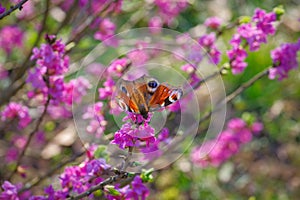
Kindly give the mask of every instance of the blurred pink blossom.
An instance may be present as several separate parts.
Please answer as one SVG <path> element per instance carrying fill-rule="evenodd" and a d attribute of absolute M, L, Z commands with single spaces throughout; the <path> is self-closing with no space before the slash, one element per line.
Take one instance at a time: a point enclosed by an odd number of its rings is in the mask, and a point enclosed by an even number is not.
<path fill-rule="evenodd" d="M 20 48 L 22 47 L 24 38 L 24 32 L 18 26 L 14 26 L 12 25 L 10 26 L 4 26 L 0 31 L 0 48 L 1 48 L 8 54 L 10 54 L 13 48 L 17 47 Z"/>

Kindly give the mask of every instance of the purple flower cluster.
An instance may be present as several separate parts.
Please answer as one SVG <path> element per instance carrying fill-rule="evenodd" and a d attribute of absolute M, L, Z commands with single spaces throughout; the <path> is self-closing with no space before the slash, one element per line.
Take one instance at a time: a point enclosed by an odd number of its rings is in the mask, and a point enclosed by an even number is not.
<path fill-rule="evenodd" d="M 113 76 L 120 77 L 122 76 L 124 71 L 128 66 L 130 62 L 127 58 L 120 58 L 122 59 L 117 59 L 113 61 L 107 69 L 107 72 L 109 76 Z"/>
<path fill-rule="evenodd" d="M 19 154 L 19 150 L 22 150 L 24 147 L 27 141 L 27 137 L 26 137 L 22 135 L 16 135 L 12 137 L 11 145 L 7 150 L 5 154 L 5 161 L 9 163 L 17 160 Z"/>
<path fill-rule="evenodd" d="M 50 98 L 50 103 L 48 111 L 50 115 L 54 118 L 69 117 L 73 101 L 77 103 L 81 101 L 83 96 L 87 94 L 87 90 L 91 88 L 89 81 L 82 77 L 74 79 L 67 83 L 64 80 L 64 76 L 68 70 L 69 64 L 69 57 L 65 55 L 65 44 L 63 44 L 61 40 L 56 40 L 55 36 L 51 35 L 50 36 L 46 35 L 47 42 L 46 44 L 42 44 L 40 48 L 33 48 L 33 54 L 31 57 L 32 60 L 36 60 L 36 67 L 29 71 L 27 79 L 27 83 L 30 83 L 33 89 L 28 92 L 28 97 L 35 100 L 40 101 L 44 104 L 47 99 Z"/>
<path fill-rule="evenodd" d="M 219 135 L 217 139 L 211 140 L 206 142 L 200 146 L 194 149 L 191 154 L 191 159 L 194 164 L 200 167 L 205 167 L 212 166 L 216 167 L 220 165 L 232 156 L 237 153 L 241 145 L 250 142 L 252 139 L 253 134 L 257 134 L 263 129 L 263 125 L 259 122 L 255 122 L 249 125 L 243 120 L 239 118 L 234 118 L 228 122 L 226 130 L 222 131 Z"/>
<path fill-rule="evenodd" d="M 163 128 L 157 136 L 157 138 L 154 142 L 149 144 L 149 145 L 142 148 L 141 147 L 141 151 L 144 155 L 144 159 L 147 160 L 152 160 L 156 158 L 157 158 L 162 155 L 162 152 L 160 148 L 162 145 L 164 146 L 170 142 L 169 133 L 169 132 L 168 128 Z"/>
<path fill-rule="evenodd" d="M 106 191 L 106 195 L 105 195 L 108 200 L 115 200 L 132 199 L 137 200 L 142 199 L 140 200 L 145 200 L 146 198 L 149 194 L 149 189 L 144 185 L 140 176 L 135 176 L 133 180 L 130 185 L 128 185 L 122 188 L 119 188 L 118 185 L 114 186 L 114 189 L 117 190 L 118 194 L 117 195 L 111 194 L 110 195 L 109 191 Z"/>
<path fill-rule="evenodd" d="M 276 15 L 274 12 L 266 13 L 267 12 L 258 8 L 257 7 L 252 18 L 252 22 L 242 24 L 238 27 L 237 32 L 233 37 L 230 42 L 232 46 L 232 50 L 226 51 L 229 58 L 233 74 L 237 74 L 242 73 L 247 66 L 245 59 L 247 57 L 247 53 L 244 49 L 244 45 L 248 45 L 250 51 L 257 51 L 262 43 L 267 43 L 267 35 L 273 35 L 275 32 L 275 28 L 273 23 L 276 21 Z"/>
<path fill-rule="evenodd" d="M 28 126 L 32 119 L 31 118 L 27 107 L 19 103 L 14 102 L 10 102 L 3 110 L 1 113 L 1 120 L 5 122 L 7 122 L 11 121 L 15 119 L 18 121 L 18 128 L 21 129 L 22 129 Z"/>
<path fill-rule="evenodd" d="M 221 53 L 217 48 L 215 44 L 216 40 L 216 36 L 214 32 L 211 33 L 207 34 L 206 34 L 200 37 L 198 41 L 198 42 L 207 52 L 210 57 L 210 61 L 214 64 L 218 64 L 220 61 Z"/>
<path fill-rule="evenodd" d="M 27 82 L 31 84 L 34 90 L 28 93 L 29 99 L 38 95 L 42 95 L 43 102 L 48 98 L 48 94 L 53 101 L 58 101 L 62 95 L 64 88 L 63 74 L 67 72 L 69 65 L 69 57 L 65 55 L 65 46 L 60 39 L 55 41 L 50 41 L 46 44 L 42 44 L 40 48 L 34 48 L 32 57 L 31 55 L 31 60 L 36 60 L 36 67 L 31 70 L 28 75 Z M 49 40 L 55 40 L 55 36 L 51 35 L 45 37 Z"/>
<path fill-rule="evenodd" d="M 99 176 L 102 176 L 107 170 L 111 169 L 111 166 L 107 164 L 105 160 L 100 158 L 98 159 L 86 160 L 77 166 L 73 166 L 65 168 L 64 172 L 60 175 L 60 179 L 61 189 L 56 191 L 55 191 L 51 185 L 45 188 L 45 193 L 48 196 L 32 196 L 29 192 L 25 192 L 18 195 L 18 191 L 22 188 L 21 184 L 14 185 L 7 181 L 6 180 L 2 186 L 4 191 L 0 194 L 0 199 L 25 199 L 36 200 L 59 199 L 66 199 L 72 190 L 72 192 L 81 193 L 87 190 L 91 187 L 99 183 L 104 180 Z"/>
<path fill-rule="evenodd" d="M 151 18 L 148 23 L 149 31 L 152 33 L 156 34 L 160 33 L 163 26 L 163 22 L 161 18 L 159 16 L 155 16 Z"/>
<path fill-rule="evenodd" d="M 288 75 L 289 71 L 298 67 L 299 65 L 297 59 L 297 54 L 299 50 L 300 52 L 300 39 L 295 43 L 289 43 L 283 44 L 279 47 L 275 49 L 271 52 L 271 55 L 273 63 L 273 67 L 269 71 L 269 78 L 274 80 L 277 76 L 279 80 L 281 80 L 288 77 Z"/>
<path fill-rule="evenodd" d="M 214 16 L 216 17 L 211 17 L 206 19 L 204 23 L 205 26 L 211 28 L 209 29 L 217 30 L 219 29 L 222 23 L 222 19 L 219 19 L 221 18 Z"/>
<path fill-rule="evenodd" d="M 29 192 L 25 192 L 20 195 L 18 194 L 18 190 L 22 188 L 22 184 L 18 184 L 14 185 L 8 181 L 4 181 L 4 183 L 2 185 L 3 192 L 1 193 L 0 194 L 0 199 L 6 200 L 11 199 L 11 200 L 28 199 L 30 195 L 30 193 Z"/>
<path fill-rule="evenodd" d="M 104 100 L 102 99 L 107 99 L 111 97 L 116 88 L 115 82 L 112 77 L 107 77 L 107 78 L 103 84 L 104 87 L 100 88 L 98 88 L 99 98 L 99 99 Z"/>
<path fill-rule="evenodd" d="M 179 49 L 175 49 L 175 52 L 179 55 L 184 55 L 190 63 L 191 64 L 194 66 L 198 66 L 201 61 L 202 61 L 203 57 L 203 47 L 198 44 L 194 42 L 194 41 L 188 33 L 185 33 L 178 36 L 177 35 L 176 42 L 179 46 L 180 44 L 180 48 Z M 175 54 L 175 58 L 180 60 L 182 59 Z"/>
<path fill-rule="evenodd" d="M 112 62 L 104 73 L 104 77 L 106 77 L 106 79 L 103 84 L 104 87 L 98 89 L 99 97 L 100 100 L 108 99 L 113 96 L 112 95 L 114 92 L 116 88 L 114 79 L 112 78 L 115 77 L 120 77 L 122 76 L 124 71 L 128 66 L 130 62 L 127 58 L 120 58 L 122 59 L 117 59 Z"/>
<path fill-rule="evenodd" d="M 130 60 L 132 65 L 138 67 L 146 63 L 151 57 L 151 56 L 155 55 L 157 51 L 156 52 L 155 48 L 153 49 L 149 49 L 149 43 L 142 41 L 137 41 L 135 45 L 135 49 L 134 49 L 127 54 L 128 59 Z M 137 74 L 136 76 L 138 76 Z M 158 48 L 159 50 L 159 47 Z"/>
<path fill-rule="evenodd" d="M 72 191 L 77 193 L 81 193 L 88 189 L 92 186 L 97 184 L 104 180 L 100 177 L 105 171 L 111 168 L 111 166 L 107 164 L 105 160 L 103 159 L 94 159 L 92 160 L 87 160 L 77 166 L 74 166 L 65 168 L 65 170 L 60 176 L 62 191 L 66 192 L 68 191 Z"/>
<path fill-rule="evenodd" d="M 181 12 L 188 6 L 188 1 L 186 0 L 175 1 L 173 0 L 155 0 L 154 2 L 157 7 L 158 7 L 159 11 L 158 15 L 162 18 L 164 22 L 168 24 L 172 22 L 179 14 Z"/>
<path fill-rule="evenodd" d="M 142 145 L 141 142 L 146 144 L 148 146 L 156 141 L 154 129 L 148 124 L 150 121 L 152 116 L 153 115 L 149 114 L 148 119 L 144 120 L 142 116 L 138 114 L 130 113 L 129 112 L 127 117 L 126 115 L 123 120 L 124 121 L 130 120 L 130 121 L 122 125 L 121 129 L 116 132 L 114 136 L 114 138 L 111 142 L 111 144 L 115 144 L 119 146 L 119 148 L 124 149 L 128 147 L 134 147 L 134 146 L 138 147 Z M 141 124 L 142 122 L 145 124 Z"/>
<path fill-rule="evenodd" d="M 103 104 L 102 102 L 98 102 L 93 105 L 92 105 L 87 108 L 87 112 L 81 117 L 84 119 L 88 119 L 90 120 L 89 124 L 86 128 L 87 132 L 93 134 L 95 134 L 96 137 L 99 138 L 101 137 L 104 131 L 107 124 L 107 122 L 104 117 L 103 112 Z"/>
<path fill-rule="evenodd" d="M 1 5 L 1 2 L 0 4 L 0 14 L 4 13 L 6 9 Z"/>
<path fill-rule="evenodd" d="M 0 48 L 1 48 L 7 53 L 5 54 L 10 54 L 13 48 L 16 47 L 22 47 L 24 38 L 24 34 L 23 30 L 16 26 L 6 26 L 0 29 Z"/>
<path fill-rule="evenodd" d="M 95 34 L 94 33 L 94 38 L 97 40 L 104 41 L 105 43 L 105 40 L 111 37 L 115 34 L 116 28 L 115 24 L 109 19 L 107 18 L 103 19 L 99 19 L 99 20 L 95 22 L 93 26 L 97 26 L 97 30 Z M 110 41 L 110 39 L 108 43 L 107 40 L 105 44 L 114 46 L 112 45 L 114 44 L 109 43 Z"/>

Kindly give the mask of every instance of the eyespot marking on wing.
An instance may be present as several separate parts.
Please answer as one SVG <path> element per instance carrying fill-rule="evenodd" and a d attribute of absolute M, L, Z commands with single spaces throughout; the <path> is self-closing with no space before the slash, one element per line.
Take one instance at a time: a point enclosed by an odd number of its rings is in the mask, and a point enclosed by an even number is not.
<path fill-rule="evenodd" d="M 157 89 L 159 85 L 160 85 L 158 81 L 154 79 L 152 79 L 148 81 L 147 84 L 147 89 L 150 93 L 154 93 Z"/>

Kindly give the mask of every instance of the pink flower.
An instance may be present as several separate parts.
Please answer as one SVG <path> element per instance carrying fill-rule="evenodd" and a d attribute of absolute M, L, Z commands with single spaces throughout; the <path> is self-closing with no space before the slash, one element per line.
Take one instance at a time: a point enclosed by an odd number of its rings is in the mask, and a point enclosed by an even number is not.
<path fill-rule="evenodd" d="M 256 134 L 260 133 L 263 129 L 264 127 L 262 123 L 258 122 L 254 122 L 251 126 L 251 129 L 254 134 Z"/>
<path fill-rule="evenodd" d="M 12 184 L 8 181 L 4 181 L 4 183 L 2 185 L 3 191 L 0 195 L 0 199 L 17 199 L 15 200 L 19 199 L 18 194 L 18 189 L 20 189 L 16 186 Z"/>
<path fill-rule="evenodd" d="M 70 118 L 72 116 L 71 107 L 69 106 L 56 105 L 50 104 L 48 107 L 47 111 L 49 115 L 50 115 L 52 119 L 63 119 Z"/>
<path fill-rule="evenodd" d="M 86 69 L 86 71 L 87 73 L 96 77 L 101 77 L 103 72 L 104 72 L 105 68 L 105 66 L 100 63 L 93 63 L 89 65 L 88 65 Z"/>
<path fill-rule="evenodd" d="M 150 53 L 151 53 L 149 49 L 146 48 L 150 45 L 147 43 L 142 41 L 138 41 L 135 46 L 136 48 L 131 51 L 128 54 L 127 52 L 127 56 L 131 62 L 132 66 L 140 66 L 147 62 L 150 58 Z"/>
<path fill-rule="evenodd" d="M 242 73 L 247 66 L 247 62 L 244 62 L 247 55 L 247 52 L 243 49 L 242 44 L 242 40 L 246 41 L 250 51 L 256 51 L 260 48 L 261 44 L 267 42 L 267 36 L 275 34 L 275 29 L 273 24 L 276 20 L 276 16 L 274 12 L 268 13 L 260 9 L 256 9 L 252 19 L 253 22 L 242 24 L 238 27 L 237 31 L 238 33 L 233 35 L 232 39 L 230 41 L 231 46 L 232 44 L 232 49 L 226 52 L 229 58 L 233 74 L 237 74 Z M 275 74 L 274 70 L 269 74 Z"/>
<path fill-rule="evenodd" d="M 222 21 L 219 17 L 214 16 L 214 17 L 207 18 L 204 23 L 204 25 L 212 29 L 219 29 L 220 25 L 221 25 Z"/>
<path fill-rule="evenodd" d="M 227 50 L 227 55 L 231 61 L 230 65 L 231 63 L 232 72 L 233 74 L 237 74 L 242 73 L 247 66 L 247 63 L 245 61 L 246 56 L 248 55 L 246 51 L 240 46 L 237 47 L 232 47 L 234 48 L 228 51 Z"/>
<path fill-rule="evenodd" d="M 257 134 L 258 132 L 262 130 L 262 124 L 255 121 L 252 125 L 248 126 L 245 121 L 239 118 L 235 118 L 230 120 L 227 124 L 227 128 L 219 134 L 217 139 L 210 140 L 195 148 L 194 149 L 191 154 L 191 159 L 194 164 L 200 167 L 205 167 L 212 166 L 216 167 L 220 165 L 231 157 L 239 151 L 241 145 L 250 142 L 252 139 L 253 134 Z"/>
<path fill-rule="evenodd" d="M 182 66 L 181 69 L 183 71 L 189 74 L 190 74 L 195 71 L 195 67 L 193 65 L 189 64 L 186 64 Z"/>
<path fill-rule="evenodd" d="M 212 32 L 212 33 L 204 35 L 199 38 L 198 43 L 204 48 L 209 48 L 213 46 L 216 40 L 216 36 L 214 32 Z"/>
<path fill-rule="evenodd" d="M 94 38 L 97 40 L 103 41 L 111 37 L 115 34 L 116 28 L 115 24 L 108 18 L 106 18 L 101 20 L 98 26 L 98 31 L 94 34 Z"/>
<path fill-rule="evenodd" d="M 120 58 L 122 59 L 117 59 L 113 61 L 107 69 L 107 72 L 109 76 L 115 76 L 120 77 L 122 76 L 124 71 L 128 66 L 130 62 L 127 58 Z"/>
<path fill-rule="evenodd" d="M 64 95 L 63 93 L 64 98 L 64 102 L 70 105 L 72 105 L 73 101 L 76 103 L 80 103 L 82 101 L 82 97 L 86 95 L 88 90 L 91 89 L 92 85 L 90 84 L 88 80 L 83 77 L 79 77 L 75 79 L 72 79 L 69 83 L 65 83 L 64 86 Z"/>
<path fill-rule="evenodd" d="M 136 139 L 129 134 L 131 131 L 132 133 L 131 124 L 129 123 L 125 123 L 121 128 L 120 130 L 115 133 L 114 138 L 111 142 L 111 144 L 115 144 L 119 146 L 119 148 L 124 149 L 128 147 L 133 147 Z"/>
<path fill-rule="evenodd" d="M 146 198 L 149 194 L 149 189 L 144 185 L 140 176 L 135 176 L 134 180 L 131 183 L 131 190 L 128 190 L 126 197 L 126 198 L 131 199 L 138 199 L 145 200 Z"/>
<path fill-rule="evenodd" d="M 1 2 L 0 4 L 0 14 L 4 13 L 6 9 L 1 5 Z"/>
<path fill-rule="evenodd" d="M 235 118 L 231 119 L 227 124 L 227 127 L 230 129 L 234 130 L 238 130 L 243 128 L 247 126 L 246 125 L 245 121 L 240 118 Z"/>
<path fill-rule="evenodd" d="M 154 2 L 159 9 L 159 14 L 165 22 L 170 23 L 172 22 L 175 17 L 188 6 L 188 1 L 186 0 L 177 1 L 169 0 L 155 0 Z"/>
<path fill-rule="evenodd" d="M 152 17 L 149 21 L 148 26 L 151 33 L 157 34 L 161 32 L 163 26 L 163 22 L 162 20 L 159 16 L 156 16 Z"/>
<path fill-rule="evenodd" d="M 249 23 L 247 24 L 242 24 L 238 29 L 238 33 L 239 33 L 241 37 L 246 39 L 250 48 L 250 51 L 257 51 L 260 47 L 261 43 L 266 43 L 267 41 L 267 35 L 261 30 Z"/>
<path fill-rule="evenodd" d="M 273 66 L 274 67 L 269 70 L 269 79 L 274 79 L 278 76 L 278 80 L 281 80 L 288 77 L 288 74 L 290 70 L 298 68 L 297 52 L 300 51 L 300 39 L 295 43 L 289 43 L 283 44 L 279 47 L 271 51 L 271 55 L 273 62 Z"/>
<path fill-rule="evenodd" d="M 198 43 L 207 51 L 209 56 L 210 56 L 210 61 L 214 64 L 218 64 L 220 61 L 221 53 L 217 48 L 215 44 L 216 40 L 216 36 L 214 32 L 211 32 L 213 33 L 203 35 L 199 38 Z"/>
<path fill-rule="evenodd" d="M 8 148 L 5 154 L 5 161 L 9 163 L 16 161 L 18 158 L 19 152 L 18 148 L 14 147 L 10 147 L 9 150 Z"/>
<path fill-rule="evenodd" d="M 29 114 L 28 109 L 26 106 L 24 106 L 21 104 L 13 102 L 10 102 L 4 109 L 1 113 L 1 120 L 4 121 L 9 121 L 15 119 L 19 120 L 18 121 L 18 128 L 21 129 L 27 127 L 31 121 L 31 118 Z"/>
<path fill-rule="evenodd" d="M 103 112 L 103 104 L 102 102 L 98 102 L 93 105 L 92 105 L 87 108 L 87 112 L 83 114 L 82 118 L 85 119 L 90 119 L 89 124 L 86 128 L 87 132 L 91 134 L 96 134 L 94 135 L 98 138 L 100 138 L 105 130 L 105 128 L 107 124 L 107 122 L 104 117 Z"/>
<path fill-rule="evenodd" d="M 115 84 L 114 80 L 110 77 L 108 77 L 106 81 L 105 81 L 103 85 L 104 85 L 104 88 L 100 88 L 98 89 L 99 95 L 99 99 L 105 99 L 111 97 L 112 95 L 115 90 Z"/>
<path fill-rule="evenodd" d="M 275 34 L 276 29 L 275 28 L 273 22 L 277 21 L 276 20 L 276 15 L 274 12 L 266 13 L 266 11 L 258 8 L 256 8 L 253 16 L 252 19 L 256 24 L 256 26 L 266 34 L 270 34 L 271 35 Z"/>
<path fill-rule="evenodd" d="M 22 47 L 24 38 L 24 34 L 22 30 L 19 27 L 15 26 L 4 26 L 0 31 L 0 48 L 1 48 L 8 54 L 10 54 L 13 48 L 16 47 Z"/>
<path fill-rule="evenodd" d="M 130 120 L 131 121 L 124 124 L 123 124 L 121 128 L 115 133 L 114 138 L 111 142 L 111 144 L 116 144 L 122 149 L 124 149 L 128 147 L 139 146 L 140 142 L 145 142 L 148 147 L 151 144 L 155 143 L 156 140 L 155 135 L 155 130 L 148 124 L 150 121 L 152 116 L 149 112 L 148 119 L 144 119 L 141 115 L 132 113 L 128 113 L 128 115 L 123 118 L 123 122 L 124 121 Z M 143 123 L 145 124 L 140 124 Z"/>

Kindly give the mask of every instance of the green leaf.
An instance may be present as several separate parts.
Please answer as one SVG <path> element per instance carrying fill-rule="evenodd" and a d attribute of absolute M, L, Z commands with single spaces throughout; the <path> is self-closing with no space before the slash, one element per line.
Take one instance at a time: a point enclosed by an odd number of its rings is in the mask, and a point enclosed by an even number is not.
<path fill-rule="evenodd" d="M 140 166 L 142 165 L 142 163 L 137 161 L 134 161 L 132 164 L 133 167 Z"/>
<path fill-rule="evenodd" d="M 107 147 L 103 145 L 99 145 L 97 149 L 94 154 L 94 157 L 97 158 L 104 158 L 106 160 L 110 159 L 109 158 L 108 152 L 107 151 Z"/>
<path fill-rule="evenodd" d="M 242 115 L 242 119 L 249 125 L 253 124 L 254 123 L 256 119 L 255 118 L 252 114 L 248 112 L 244 112 Z"/>
<path fill-rule="evenodd" d="M 242 24 L 251 22 L 251 17 L 249 16 L 241 16 L 239 19 L 239 23 Z"/>
<path fill-rule="evenodd" d="M 106 191 L 110 194 L 114 196 L 120 196 L 120 192 L 114 188 L 116 187 L 112 185 L 106 185 L 105 188 Z"/>
<path fill-rule="evenodd" d="M 143 169 L 141 174 L 140 176 L 144 183 L 145 182 L 151 182 L 153 179 L 152 173 L 154 170 L 152 167 L 151 169 L 145 170 Z"/>
<path fill-rule="evenodd" d="M 273 9 L 273 11 L 276 15 L 277 20 L 280 20 L 280 18 L 285 12 L 285 11 L 282 5 L 280 5 L 276 7 Z"/>
<path fill-rule="evenodd" d="M 45 132 L 49 132 L 53 131 L 56 127 L 56 125 L 54 121 L 48 121 L 47 123 L 46 121 L 44 128 Z"/>

